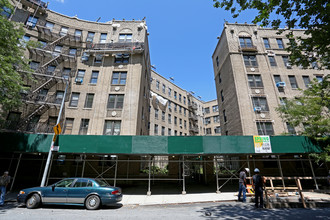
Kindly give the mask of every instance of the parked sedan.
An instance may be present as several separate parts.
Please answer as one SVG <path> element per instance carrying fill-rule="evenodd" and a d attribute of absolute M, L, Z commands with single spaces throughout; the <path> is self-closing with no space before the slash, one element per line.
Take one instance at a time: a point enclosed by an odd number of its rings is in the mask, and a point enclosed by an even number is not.
<path fill-rule="evenodd" d="M 107 205 L 114 204 L 122 200 L 122 193 L 121 188 L 117 187 L 113 187 L 104 181 L 98 179 L 82 178 L 67 178 L 49 186 L 43 187 L 37 187 L 24 189 L 20 191 L 17 197 L 17 201 L 20 203 L 25 203 L 27 208 L 36 208 L 43 204 L 63 204 L 80 205 L 84 205 L 87 209 L 92 210 L 98 209 L 102 205 Z"/>

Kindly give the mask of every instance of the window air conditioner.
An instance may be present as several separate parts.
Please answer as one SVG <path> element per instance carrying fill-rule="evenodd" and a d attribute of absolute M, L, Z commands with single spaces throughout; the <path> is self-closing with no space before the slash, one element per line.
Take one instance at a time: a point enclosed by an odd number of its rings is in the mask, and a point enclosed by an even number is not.
<path fill-rule="evenodd" d="M 293 66 L 289 63 L 286 63 L 286 67 L 289 69 L 293 68 L 291 67 Z"/>
<path fill-rule="evenodd" d="M 286 83 L 284 82 L 277 82 L 276 85 L 278 88 L 284 88 L 286 85 Z"/>
<path fill-rule="evenodd" d="M 256 107 L 255 106 L 254 111 L 259 112 L 261 111 L 261 107 Z"/>
<path fill-rule="evenodd" d="M 76 83 L 82 83 L 83 81 L 83 79 L 77 78 L 75 80 Z"/>

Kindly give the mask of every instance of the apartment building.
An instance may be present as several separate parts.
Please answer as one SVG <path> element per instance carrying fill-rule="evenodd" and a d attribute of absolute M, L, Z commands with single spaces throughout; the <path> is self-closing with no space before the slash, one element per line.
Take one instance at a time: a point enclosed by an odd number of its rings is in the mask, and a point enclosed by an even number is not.
<path fill-rule="evenodd" d="M 204 118 L 204 129 L 203 134 L 206 135 L 221 135 L 220 120 L 219 109 L 218 105 L 218 101 L 216 99 L 204 103 L 203 106 L 204 112 L 203 116 Z"/>
<path fill-rule="evenodd" d="M 153 70 L 151 72 L 151 94 L 149 112 L 150 110 L 150 118 L 149 135 L 176 136 L 193 136 L 202 134 L 203 124 L 203 106 L 204 102 L 195 97 L 192 93 L 185 90 L 174 84 L 172 81 L 165 78 Z"/>
<path fill-rule="evenodd" d="M 8 113 L 7 121 L 4 127 L 7 130 L 36 133 L 52 133 L 57 120 L 63 99 L 65 100 L 61 123 L 63 134 L 100 135 L 148 135 L 150 80 L 150 63 L 147 28 L 145 20 L 112 20 L 104 23 L 81 20 L 76 17 L 70 17 L 47 9 L 47 4 L 41 1 L 31 0 L 11 1 L 15 8 L 14 14 L 9 19 L 23 24 L 26 33 L 22 41 L 22 47 L 28 41 L 38 42 L 38 47 L 26 49 L 26 55 L 30 60 L 33 79 L 26 79 L 25 84 L 29 89 L 22 92 L 23 106 Z"/>
<path fill-rule="evenodd" d="M 329 70 L 319 70 L 317 62 L 311 63 L 310 69 L 303 69 L 300 67 L 290 65 L 289 60 L 289 54 L 285 49 L 290 41 L 285 36 L 289 31 L 285 31 L 281 34 L 277 34 L 277 31 L 269 28 L 263 28 L 250 24 L 232 24 L 226 23 L 214 52 L 212 56 L 217 96 L 219 107 L 221 130 L 221 135 L 278 135 L 286 133 L 295 134 L 297 129 L 284 122 L 274 108 L 281 104 L 284 105 L 286 99 L 290 99 L 297 96 L 301 93 L 299 89 L 305 89 L 313 79 L 322 80 L 325 75 L 329 74 Z M 294 35 L 304 37 L 304 30 L 293 30 Z"/>

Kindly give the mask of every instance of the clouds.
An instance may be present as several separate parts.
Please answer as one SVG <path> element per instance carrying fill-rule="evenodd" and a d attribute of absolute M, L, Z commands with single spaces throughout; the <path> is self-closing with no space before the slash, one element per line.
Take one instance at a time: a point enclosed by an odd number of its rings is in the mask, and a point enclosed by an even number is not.
<path fill-rule="evenodd" d="M 57 2 L 64 3 L 64 0 L 56 0 Z"/>

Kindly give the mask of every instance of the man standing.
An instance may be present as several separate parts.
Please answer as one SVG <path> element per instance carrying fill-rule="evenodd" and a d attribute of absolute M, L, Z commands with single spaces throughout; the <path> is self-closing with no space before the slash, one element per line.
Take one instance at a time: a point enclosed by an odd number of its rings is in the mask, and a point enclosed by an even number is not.
<path fill-rule="evenodd" d="M 241 201 L 246 202 L 246 172 L 249 172 L 249 170 L 250 169 L 246 168 L 242 170 L 239 175 L 239 186 L 238 201 L 240 201 L 240 198 L 243 191 L 243 200 Z"/>
<path fill-rule="evenodd" d="M 10 173 L 7 171 L 5 171 L 3 175 L 3 176 L 0 177 L 0 194 L 1 192 L 0 197 L 0 206 L 3 206 L 4 205 L 6 190 L 7 185 L 10 183 L 10 176 L 8 174 Z"/>
<path fill-rule="evenodd" d="M 258 168 L 255 168 L 254 172 L 255 174 L 252 179 L 253 180 L 252 184 L 255 191 L 255 207 L 258 208 L 263 208 L 263 186 L 265 182 L 265 180 L 260 174 L 260 172 Z M 259 198 L 260 200 L 260 205 L 259 202 Z"/>

